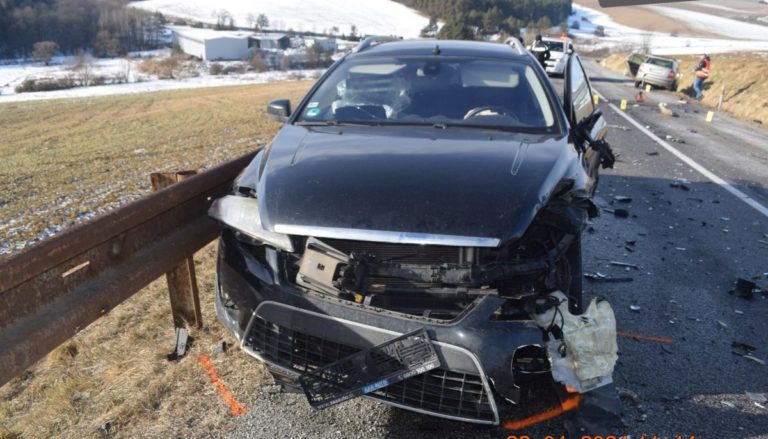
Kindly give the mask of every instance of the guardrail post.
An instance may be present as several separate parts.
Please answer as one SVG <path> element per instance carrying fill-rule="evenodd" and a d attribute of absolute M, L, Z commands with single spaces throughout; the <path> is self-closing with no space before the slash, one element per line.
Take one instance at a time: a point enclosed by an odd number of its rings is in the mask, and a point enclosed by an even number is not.
<path fill-rule="evenodd" d="M 166 273 L 174 325 L 178 328 L 184 328 L 188 325 L 197 328 L 202 328 L 202 319 L 198 288 L 196 280 L 193 256 L 190 256 L 172 270 Z M 182 171 L 173 173 L 154 173 L 150 174 L 153 190 L 157 191 L 197 174 L 197 171 Z"/>

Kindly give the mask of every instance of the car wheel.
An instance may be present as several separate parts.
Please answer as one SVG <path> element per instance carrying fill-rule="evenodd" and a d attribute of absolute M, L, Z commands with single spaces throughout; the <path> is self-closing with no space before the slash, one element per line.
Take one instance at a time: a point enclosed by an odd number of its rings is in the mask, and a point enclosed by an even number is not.
<path fill-rule="evenodd" d="M 641 81 L 635 81 L 634 86 L 636 88 L 640 88 L 640 87 L 642 83 Z"/>

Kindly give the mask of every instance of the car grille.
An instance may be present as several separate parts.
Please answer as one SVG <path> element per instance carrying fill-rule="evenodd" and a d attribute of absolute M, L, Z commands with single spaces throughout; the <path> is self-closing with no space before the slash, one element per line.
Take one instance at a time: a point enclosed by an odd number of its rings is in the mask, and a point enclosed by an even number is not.
<path fill-rule="evenodd" d="M 488 391 L 479 375 L 457 372 L 439 368 L 388 386 L 368 395 L 384 401 L 444 416 L 484 422 L 495 422 L 495 415 L 489 397 Z M 361 350 L 361 349 L 327 340 L 297 331 L 269 322 L 258 316 L 254 316 L 244 343 L 245 347 L 259 354 L 264 360 L 292 370 L 298 373 L 303 373 L 327 365 Z"/>

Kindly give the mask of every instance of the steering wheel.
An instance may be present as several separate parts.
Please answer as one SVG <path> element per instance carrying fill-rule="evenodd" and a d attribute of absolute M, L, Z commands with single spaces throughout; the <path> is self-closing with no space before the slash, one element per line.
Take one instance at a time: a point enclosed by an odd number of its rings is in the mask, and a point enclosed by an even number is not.
<path fill-rule="evenodd" d="M 519 119 L 516 114 L 508 112 L 508 109 L 502 107 L 496 106 L 482 106 L 480 107 L 476 107 L 472 109 L 467 112 L 463 119 L 466 120 L 480 115 L 485 112 L 492 112 L 498 115 L 502 115 L 510 118 L 519 123 Z"/>

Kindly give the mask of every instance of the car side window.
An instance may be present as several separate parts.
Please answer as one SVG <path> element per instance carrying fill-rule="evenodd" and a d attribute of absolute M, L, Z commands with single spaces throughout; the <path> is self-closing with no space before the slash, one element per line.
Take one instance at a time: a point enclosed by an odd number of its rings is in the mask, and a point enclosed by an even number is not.
<path fill-rule="evenodd" d="M 572 118 L 574 124 L 579 124 L 587 118 L 592 115 L 595 109 L 590 86 L 582 65 L 578 57 L 573 57 L 569 65 L 570 70 L 568 75 L 569 85 L 571 92 Z"/>

